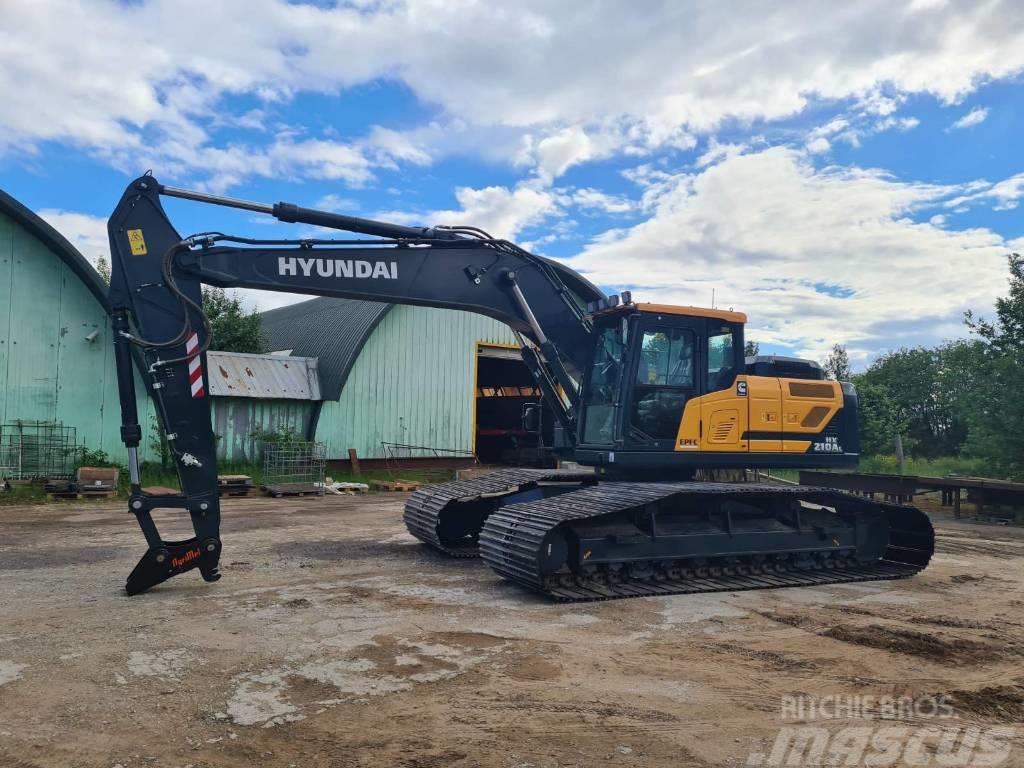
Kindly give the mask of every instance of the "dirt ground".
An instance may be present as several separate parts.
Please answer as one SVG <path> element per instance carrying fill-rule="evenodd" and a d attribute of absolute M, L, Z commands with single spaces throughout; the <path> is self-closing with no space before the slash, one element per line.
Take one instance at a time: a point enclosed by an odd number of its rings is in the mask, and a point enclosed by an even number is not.
<path fill-rule="evenodd" d="M 193 571 L 137 598 L 124 597 L 122 583 L 143 549 L 142 535 L 122 504 L 70 504 L 0 508 L 0 765 L 21 768 L 180 766 L 409 766 L 736 766 L 766 764 L 782 727 L 809 722 L 828 737 L 870 721 L 844 715 L 830 719 L 786 711 L 786 701 L 828 701 L 819 697 L 945 697 L 955 711 L 955 727 L 1011 727 L 1001 765 L 1024 765 L 1024 530 L 938 520 L 938 554 L 926 572 L 907 581 L 569 604 L 554 604 L 501 581 L 478 561 L 450 561 L 435 555 L 409 537 L 400 521 L 404 494 L 383 494 L 360 498 L 228 500 L 225 506 L 223 580 L 208 586 Z M 929 712 L 910 709 L 888 724 L 928 726 Z"/>

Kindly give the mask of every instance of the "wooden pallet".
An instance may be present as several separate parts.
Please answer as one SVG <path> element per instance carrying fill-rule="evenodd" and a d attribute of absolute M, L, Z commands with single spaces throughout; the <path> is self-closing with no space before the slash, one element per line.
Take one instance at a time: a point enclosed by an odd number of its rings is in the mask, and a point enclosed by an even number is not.
<path fill-rule="evenodd" d="M 247 497 L 255 490 L 252 483 L 252 478 L 247 475 L 218 475 L 218 492 L 221 497 L 227 496 L 234 497 Z"/>
<path fill-rule="evenodd" d="M 239 488 L 231 487 L 221 487 L 218 492 L 220 497 L 248 497 L 254 495 L 252 487 L 243 487 Z"/>
<path fill-rule="evenodd" d="M 280 483 L 282 484 L 264 485 L 261 488 L 266 495 L 276 498 L 284 496 L 305 496 L 309 495 L 324 496 L 323 488 L 318 488 L 308 483 Z"/>
<path fill-rule="evenodd" d="M 419 482 L 398 479 L 394 481 L 374 480 L 369 481 L 369 485 L 372 490 L 390 492 L 411 492 L 416 490 L 421 486 Z"/>
<path fill-rule="evenodd" d="M 368 493 L 369 489 L 356 487 L 342 488 L 333 488 L 327 487 L 327 493 L 334 495 L 362 495 Z"/>

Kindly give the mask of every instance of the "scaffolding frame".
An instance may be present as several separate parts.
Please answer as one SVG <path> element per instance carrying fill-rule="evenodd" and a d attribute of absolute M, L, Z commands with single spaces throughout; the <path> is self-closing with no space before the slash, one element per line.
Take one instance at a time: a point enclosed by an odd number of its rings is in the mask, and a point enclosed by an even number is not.
<path fill-rule="evenodd" d="M 0 479 L 18 481 L 45 478 L 71 478 L 78 462 L 80 448 L 77 443 L 77 428 L 72 426 L 64 426 L 61 422 L 19 420 L 0 425 Z"/>
<path fill-rule="evenodd" d="M 323 496 L 326 459 L 326 449 L 323 443 L 300 441 L 285 441 L 279 442 L 267 441 L 263 447 L 263 489 L 273 496 L 314 494 Z"/>

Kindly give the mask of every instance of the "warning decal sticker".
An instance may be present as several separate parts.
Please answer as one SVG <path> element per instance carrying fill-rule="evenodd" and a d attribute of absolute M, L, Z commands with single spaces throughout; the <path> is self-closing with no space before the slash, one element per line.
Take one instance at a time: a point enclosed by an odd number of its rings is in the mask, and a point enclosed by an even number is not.
<path fill-rule="evenodd" d="M 147 255 L 147 249 L 142 230 L 140 229 L 127 230 L 127 234 L 132 255 L 139 256 L 143 256 Z"/>

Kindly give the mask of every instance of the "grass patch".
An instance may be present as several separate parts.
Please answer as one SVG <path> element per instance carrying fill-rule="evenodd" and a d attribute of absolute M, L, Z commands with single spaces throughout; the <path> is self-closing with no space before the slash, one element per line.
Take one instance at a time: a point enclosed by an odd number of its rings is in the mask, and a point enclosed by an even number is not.
<path fill-rule="evenodd" d="M 47 497 L 42 484 L 33 484 L 22 486 L 14 486 L 7 490 L 2 490 L 2 486 L 0 486 L 0 505 L 22 505 L 43 503 L 47 501 Z"/>
<path fill-rule="evenodd" d="M 963 457 L 938 457 L 933 459 L 909 458 L 905 460 L 903 474 L 908 475 L 939 477 L 954 475 L 1000 479 L 994 475 L 983 460 Z M 888 474 L 900 474 L 900 465 L 895 455 L 881 455 L 877 456 L 861 457 L 857 471 L 869 473 Z"/>
<path fill-rule="evenodd" d="M 909 458 L 905 459 L 903 475 L 912 476 L 943 477 L 951 475 L 996 479 L 1002 479 L 990 470 L 983 460 L 963 457 L 940 457 L 933 459 L 919 459 Z M 860 456 L 859 465 L 855 468 L 834 470 L 840 472 L 852 472 L 900 475 L 900 465 L 895 455 L 880 455 L 878 456 Z M 795 482 L 799 480 L 799 469 L 773 469 L 769 471 L 773 477 Z"/>

